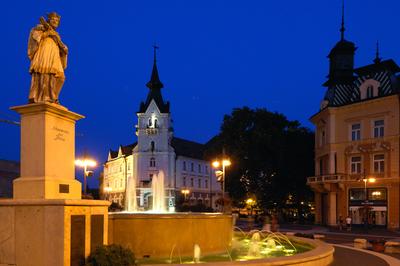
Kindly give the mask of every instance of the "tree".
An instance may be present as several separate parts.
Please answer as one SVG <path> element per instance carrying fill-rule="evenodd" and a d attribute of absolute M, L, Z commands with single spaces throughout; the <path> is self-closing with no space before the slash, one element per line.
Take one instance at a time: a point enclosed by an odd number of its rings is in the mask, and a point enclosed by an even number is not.
<path fill-rule="evenodd" d="M 269 111 L 263 108 L 254 110 L 247 107 L 233 109 L 231 115 L 225 115 L 223 121 L 220 133 L 208 142 L 206 155 L 210 160 L 220 156 L 223 148 L 233 162 L 227 171 L 226 187 L 235 205 L 244 200 L 249 194 L 255 195 L 259 204 L 264 208 L 279 208 L 284 206 L 289 195 L 299 203 L 311 197 L 311 191 L 306 185 L 306 177 L 312 175 L 314 171 L 314 134 L 308 129 L 300 126 L 299 121 L 290 121 L 282 114 Z"/>

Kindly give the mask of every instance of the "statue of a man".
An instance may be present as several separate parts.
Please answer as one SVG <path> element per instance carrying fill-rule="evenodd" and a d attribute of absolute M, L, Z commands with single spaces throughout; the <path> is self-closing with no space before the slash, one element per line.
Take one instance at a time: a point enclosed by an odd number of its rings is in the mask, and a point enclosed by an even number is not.
<path fill-rule="evenodd" d="M 67 59 L 68 49 L 66 45 L 62 42 L 60 37 L 56 30 L 60 22 L 60 17 L 57 13 L 53 12 L 47 15 L 47 22 L 42 16 L 40 19 L 40 24 L 39 24 L 31 30 L 28 43 L 28 56 L 31 61 L 30 72 L 32 77 L 29 95 L 29 103 L 51 102 L 55 103 L 59 103 L 58 98 L 65 79 L 64 70 L 67 65 Z"/>

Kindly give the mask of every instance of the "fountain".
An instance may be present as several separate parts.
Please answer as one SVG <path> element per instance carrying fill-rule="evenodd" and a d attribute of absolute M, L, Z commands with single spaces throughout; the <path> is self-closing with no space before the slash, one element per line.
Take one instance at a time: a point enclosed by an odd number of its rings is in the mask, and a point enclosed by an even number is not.
<path fill-rule="evenodd" d="M 130 248 L 138 259 L 140 264 L 171 264 L 202 263 L 229 262 L 233 264 L 237 262 L 244 263 L 256 260 L 261 261 L 261 265 L 270 265 L 263 260 L 275 260 L 284 261 L 291 257 L 301 256 L 305 253 L 311 254 L 311 260 L 324 261 L 318 265 L 327 265 L 332 259 L 333 249 L 325 247 L 322 254 L 314 255 L 312 254 L 321 244 L 306 240 L 290 239 L 283 234 L 257 230 L 246 233 L 237 228 L 236 233 L 234 233 L 231 215 L 216 213 L 183 213 L 167 212 L 164 182 L 164 173 L 161 171 L 152 177 L 151 184 L 152 209 L 146 212 L 136 212 L 136 188 L 132 179 L 128 180 L 130 188 L 127 192 L 127 211 L 116 213 L 109 213 L 108 227 L 109 244 L 120 244 Z"/>
<path fill-rule="evenodd" d="M 152 201 L 152 212 L 161 212 L 161 213 L 166 211 L 165 206 L 165 197 L 164 178 L 164 174 L 162 170 L 158 173 L 158 174 L 153 177 L 152 182 L 152 196 L 153 194 Z"/>

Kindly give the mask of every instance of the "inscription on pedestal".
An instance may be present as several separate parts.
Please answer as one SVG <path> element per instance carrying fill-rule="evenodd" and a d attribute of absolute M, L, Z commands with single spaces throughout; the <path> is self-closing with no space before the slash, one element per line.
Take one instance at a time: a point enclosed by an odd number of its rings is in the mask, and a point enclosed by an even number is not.
<path fill-rule="evenodd" d="M 103 237 L 104 227 L 104 215 L 92 215 L 91 218 L 91 252 L 93 252 L 96 248 L 97 247 L 103 245 L 103 241 L 104 235 Z"/>
<path fill-rule="evenodd" d="M 54 138 L 55 141 L 65 141 L 66 135 L 70 134 L 69 133 L 69 131 L 59 128 L 55 126 L 53 126 L 52 130 L 56 132 L 56 134 Z"/>
<path fill-rule="evenodd" d="M 85 216 L 83 215 L 71 215 L 71 244 L 70 248 L 71 252 L 71 259 L 70 257 L 71 266 L 81 266 L 85 264 Z"/>
<path fill-rule="evenodd" d="M 59 184 L 59 193 L 69 193 L 69 185 L 67 184 Z"/>

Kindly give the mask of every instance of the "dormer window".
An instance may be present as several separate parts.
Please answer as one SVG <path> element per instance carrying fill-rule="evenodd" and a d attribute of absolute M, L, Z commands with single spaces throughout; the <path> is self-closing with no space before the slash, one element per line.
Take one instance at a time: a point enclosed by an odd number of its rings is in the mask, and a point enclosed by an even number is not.
<path fill-rule="evenodd" d="M 360 86 L 360 96 L 361 100 L 368 99 L 370 99 L 378 96 L 379 92 L 378 91 L 381 83 L 373 79 L 366 79 Z"/>

